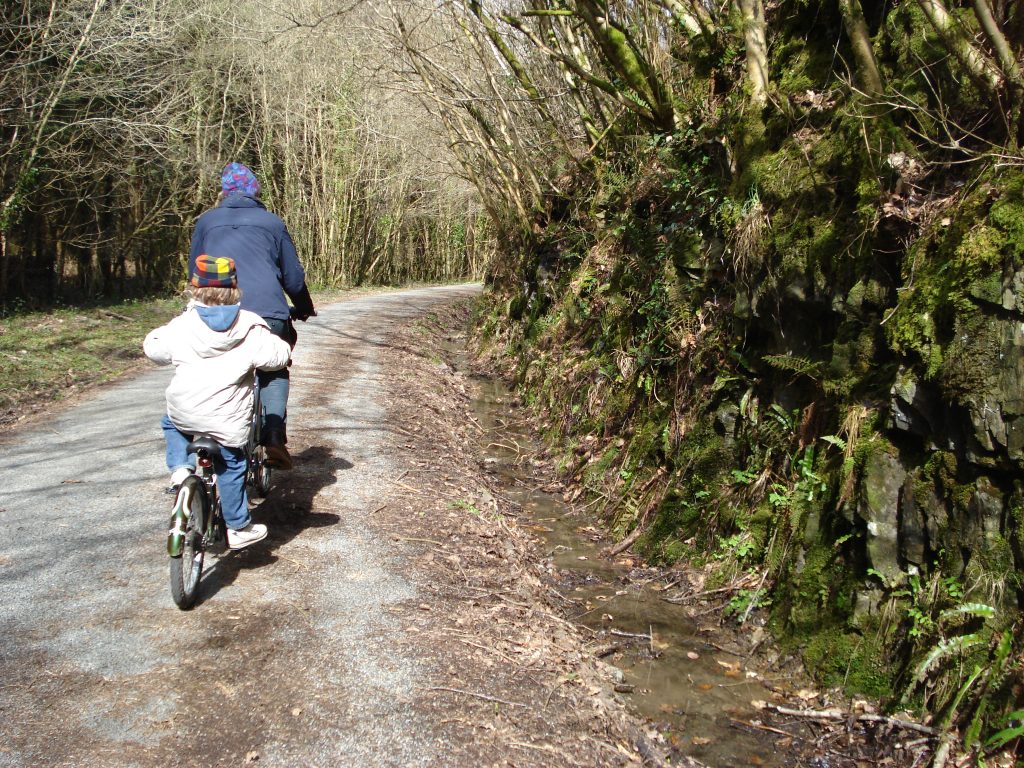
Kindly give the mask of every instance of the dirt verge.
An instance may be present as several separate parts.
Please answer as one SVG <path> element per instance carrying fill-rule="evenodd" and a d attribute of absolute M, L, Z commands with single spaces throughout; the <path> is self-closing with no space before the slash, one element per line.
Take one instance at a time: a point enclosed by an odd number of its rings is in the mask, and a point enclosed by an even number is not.
<path fill-rule="evenodd" d="M 450 728 L 450 764 L 570 766 L 665 764 L 666 749 L 660 736 L 628 712 L 614 692 L 614 671 L 586 650 L 587 640 L 580 628 L 559 616 L 542 581 L 543 567 L 530 539 L 515 522 L 515 510 L 488 481 L 479 464 L 479 429 L 468 412 L 473 382 L 441 358 L 440 345 L 460 338 L 459 314 L 448 312 L 390 336 L 384 355 L 387 369 L 399 372 L 387 384 L 386 406 L 396 438 L 394 462 L 403 468 L 394 490 L 398 503 L 379 510 L 375 522 L 393 541 L 410 547 L 423 599 L 406 618 L 404 643 L 451 646 L 448 680 L 423 689 L 416 706 L 437 712 L 433 718 Z M 694 760 L 675 765 L 699 765 Z"/>

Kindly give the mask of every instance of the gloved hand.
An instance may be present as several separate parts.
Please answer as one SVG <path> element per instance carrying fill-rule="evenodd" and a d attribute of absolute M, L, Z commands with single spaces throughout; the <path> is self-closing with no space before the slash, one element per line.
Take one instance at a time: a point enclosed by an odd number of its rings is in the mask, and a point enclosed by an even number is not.
<path fill-rule="evenodd" d="M 312 317 L 317 315 L 308 288 L 304 285 L 301 291 L 296 294 L 288 294 L 293 304 L 290 308 L 290 317 L 294 319 L 305 321 Z"/>

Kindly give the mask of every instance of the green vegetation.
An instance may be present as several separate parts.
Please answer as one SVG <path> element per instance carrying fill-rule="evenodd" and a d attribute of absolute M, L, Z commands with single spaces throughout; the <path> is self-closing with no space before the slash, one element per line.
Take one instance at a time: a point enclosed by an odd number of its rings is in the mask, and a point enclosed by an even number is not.
<path fill-rule="evenodd" d="M 931 713 L 975 747 L 1014 739 L 1014 691 L 1024 687 L 1020 476 L 1024 466 L 1024 368 L 1024 182 L 1016 156 L 1019 97 L 1005 94 L 1011 112 L 996 114 L 990 81 L 959 51 L 914 2 L 866 8 L 868 46 L 860 48 L 843 15 L 853 4 L 817 4 L 813 14 L 795 0 L 764 6 L 774 38 L 767 54 L 768 101 L 762 110 L 750 104 L 758 85 L 738 76 L 755 41 L 724 23 L 697 43 L 679 44 L 679 65 L 663 74 L 683 113 L 670 132 L 640 114 L 575 176 L 561 178 L 537 203 L 537 226 L 511 242 L 496 266 L 482 333 L 495 360 L 511 357 L 526 399 L 541 413 L 566 473 L 590 489 L 611 530 L 651 561 L 710 564 L 720 585 L 739 584 L 726 610 L 738 622 L 759 610 L 821 682 Z M 835 40 L 846 63 L 875 57 L 885 108 L 850 86 L 850 72 L 836 70 Z M 972 10 L 958 9 L 960 23 L 980 36 Z M 754 573 L 764 588 L 752 589 L 741 579 Z"/>
<path fill-rule="evenodd" d="M 176 298 L 99 304 L 88 307 L 59 308 L 49 312 L 15 312 L 0 316 L 0 380 L 4 381 L 0 395 L 0 421 L 11 421 L 45 403 L 60 399 L 86 386 L 108 381 L 135 368 L 145 359 L 142 350 L 142 340 L 150 330 L 168 321 L 184 307 L 183 299 Z"/>
<path fill-rule="evenodd" d="M 142 342 L 149 331 L 167 322 L 184 308 L 185 300 L 180 297 L 91 304 L 87 306 L 57 307 L 47 311 L 12 310 L 0 316 L 0 424 L 16 420 L 28 412 L 38 410 L 46 403 L 63 399 L 69 395 L 114 379 L 145 364 Z M 349 296 L 375 292 L 381 289 L 351 289 L 314 292 L 314 303 L 320 305 Z"/>

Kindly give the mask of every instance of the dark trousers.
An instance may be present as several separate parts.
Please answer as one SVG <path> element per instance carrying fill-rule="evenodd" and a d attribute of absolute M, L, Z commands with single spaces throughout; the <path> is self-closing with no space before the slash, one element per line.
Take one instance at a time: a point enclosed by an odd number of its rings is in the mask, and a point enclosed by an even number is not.
<path fill-rule="evenodd" d="M 287 415 L 287 403 L 290 385 L 290 374 L 289 367 L 274 371 L 258 371 L 258 377 L 262 404 L 265 416 L 263 429 L 265 434 L 269 431 L 285 432 Z M 291 321 L 274 318 L 264 318 L 273 334 L 285 340 L 294 348 L 295 334 Z"/>

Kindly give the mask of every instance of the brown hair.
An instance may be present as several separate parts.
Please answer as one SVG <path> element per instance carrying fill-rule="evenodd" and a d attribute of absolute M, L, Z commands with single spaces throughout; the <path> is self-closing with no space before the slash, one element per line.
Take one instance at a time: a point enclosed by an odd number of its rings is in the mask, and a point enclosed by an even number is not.
<path fill-rule="evenodd" d="M 230 305 L 239 303 L 241 299 L 241 290 L 236 287 L 199 287 L 188 285 L 186 289 L 186 295 L 191 299 L 208 306 Z"/>

